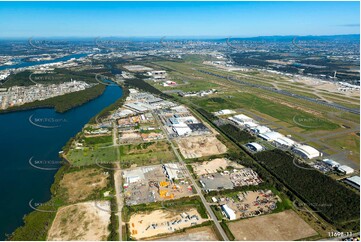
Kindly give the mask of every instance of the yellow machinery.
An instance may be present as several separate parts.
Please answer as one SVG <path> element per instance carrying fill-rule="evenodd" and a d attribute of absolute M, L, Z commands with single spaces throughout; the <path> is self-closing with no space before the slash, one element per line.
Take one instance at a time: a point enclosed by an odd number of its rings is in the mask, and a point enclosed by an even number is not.
<path fill-rule="evenodd" d="M 169 182 L 165 181 L 162 181 L 158 184 L 162 187 L 166 187 L 169 186 Z"/>
<path fill-rule="evenodd" d="M 172 193 L 173 194 L 169 194 L 167 190 L 159 190 L 159 193 L 160 197 L 167 199 L 171 198 L 172 199 L 174 198 L 174 194 Z"/>

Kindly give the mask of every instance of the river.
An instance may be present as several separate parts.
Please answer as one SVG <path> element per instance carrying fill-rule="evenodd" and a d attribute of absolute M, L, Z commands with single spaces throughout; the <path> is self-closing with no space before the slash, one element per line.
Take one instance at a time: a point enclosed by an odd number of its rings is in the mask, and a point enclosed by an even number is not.
<path fill-rule="evenodd" d="M 22 217 L 32 211 L 33 211 L 29 205 L 29 201 L 33 200 L 33 204 L 45 202 L 51 198 L 50 187 L 54 180 L 54 175 L 57 170 L 49 170 L 60 161 L 58 153 L 70 138 L 76 135 L 89 120 L 103 109 L 113 103 L 122 96 L 122 89 L 118 86 L 108 86 L 103 94 L 97 98 L 83 105 L 61 114 L 56 112 L 52 109 L 40 109 L 0 114 L 0 152 L 1 156 L 0 161 L 1 166 L 0 173 L 0 189 L 2 197 L 0 201 L 1 208 L 0 219 L 0 240 L 5 240 L 5 234 L 11 234 L 15 229 L 23 224 Z M 30 164 L 39 164 L 36 166 L 50 168 L 47 170 L 35 168 Z"/>
<path fill-rule="evenodd" d="M 63 57 L 51 60 L 38 61 L 30 62 L 22 62 L 12 65 L 4 65 L 0 66 L 0 71 L 9 69 L 18 68 L 28 67 L 38 65 L 54 63 L 67 61 L 73 58 L 77 59 L 87 56 L 87 54 L 71 54 L 73 55 L 68 55 Z"/>

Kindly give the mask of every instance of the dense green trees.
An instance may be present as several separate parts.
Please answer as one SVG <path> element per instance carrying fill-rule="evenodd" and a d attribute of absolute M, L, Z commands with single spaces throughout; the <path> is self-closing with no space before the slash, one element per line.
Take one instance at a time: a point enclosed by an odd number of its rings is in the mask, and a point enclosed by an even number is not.
<path fill-rule="evenodd" d="M 333 223 L 339 224 L 354 220 L 359 220 L 359 209 L 360 211 L 359 195 L 344 186 L 337 181 L 315 170 L 311 169 L 308 165 L 300 164 L 294 165 L 294 157 L 287 153 L 277 149 L 258 153 L 255 156 L 268 170 L 276 176 L 296 194 L 308 203 L 308 205 L 325 217 L 329 221 Z M 299 168 L 298 166 L 305 167 L 305 169 Z"/>

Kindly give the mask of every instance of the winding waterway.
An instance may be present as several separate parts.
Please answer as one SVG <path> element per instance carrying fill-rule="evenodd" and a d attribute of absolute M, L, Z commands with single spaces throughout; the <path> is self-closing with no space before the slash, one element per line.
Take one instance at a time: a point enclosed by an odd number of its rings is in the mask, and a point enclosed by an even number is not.
<path fill-rule="evenodd" d="M 38 162 L 40 167 L 55 167 L 50 165 L 59 162 L 58 153 L 70 138 L 74 136 L 89 120 L 103 109 L 113 103 L 122 96 L 122 89 L 118 86 L 108 86 L 103 94 L 97 98 L 83 105 L 61 114 L 56 112 L 52 109 L 40 109 L 10 113 L 0 114 L 0 152 L 1 156 L 0 161 L 0 189 L 1 193 L 0 206 L 1 210 L 0 215 L 0 240 L 5 240 L 5 234 L 10 234 L 19 226 L 23 224 L 22 220 L 23 216 L 33 210 L 29 205 L 29 201 L 33 200 L 33 203 L 39 203 L 46 202 L 50 197 L 50 187 L 54 180 L 55 169 L 38 169 L 30 165 Z M 32 158 L 31 162 L 28 161 Z"/>
<path fill-rule="evenodd" d="M 4 65 L 0 66 L 0 71 L 10 69 L 28 67 L 38 65 L 54 63 L 67 61 L 73 58 L 77 59 L 87 56 L 87 54 L 71 54 L 73 55 L 69 55 L 59 58 L 58 58 L 51 60 L 38 61 L 28 62 L 22 62 L 12 65 Z"/>

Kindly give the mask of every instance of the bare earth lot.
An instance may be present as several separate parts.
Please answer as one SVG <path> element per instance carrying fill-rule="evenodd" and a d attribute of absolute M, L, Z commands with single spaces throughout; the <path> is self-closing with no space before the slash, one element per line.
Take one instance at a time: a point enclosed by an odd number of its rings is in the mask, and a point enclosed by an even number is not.
<path fill-rule="evenodd" d="M 219 170 L 222 169 L 224 170 L 228 167 L 226 166 L 231 166 L 235 168 L 243 168 L 243 166 L 241 165 L 224 158 L 218 158 L 209 161 L 205 161 L 201 163 L 197 163 L 193 165 L 192 164 L 195 173 L 199 176 L 201 176 L 207 174 L 216 173 L 218 169 Z"/>
<path fill-rule="evenodd" d="M 283 212 L 246 219 L 234 222 L 231 222 L 227 224 L 229 228 L 235 237 L 235 240 L 240 241 L 246 241 L 244 240 L 252 241 L 256 240 L 263 241 L 292 240 L 296 240 L 312 236 L 317 235 L 316 231 L 314 230 L 304 221 L 292 210 L 288 210 Z"/>
<path fill-rule="evenodd" d="M 191 158 L 196 158 L 206 156 L 216 155 L 225 153 L 227 150 L 226 146 L 219 141 L 216 137 L 212 136 L 198 136 L 194 137 L 190 137 L 178 139 L 177 141 L 180 151 L 183 156 L 184 157 L 188 159 Z"/>
<path fill-rule="evenodd" d="M 60 183 L 60 186 L 65 189 L 66 194 L 69 202 L 72 203 L 80 201 L 85 199 L 89 196 L 98 191 L 106 187 L 108 181 L 107 181 L 109 174 L 104 174 L 102 169 L 90 168 L 86 169 L 82 169 L 82 170 L 65 174 Z"/>
<path fill-rule="evenodd" d="M 110 202 L 98 202 L 92 201 L 88 202 L 80 203 L 63 207 L 59 209 L 49 231 L 47 240 L 65 241 L 68 240 L 84 240 L 93 241 L 106 240 L 109 233 L 108 228 L 110 221 Z"/>
<path fill-rule="evenodd" d="M 151 240 L 171 241 L 217 241 L 218 239 L 212 228 L 208 226 L 209 227 L 204 227 L 194 228 L 188 229 L 184 232 L 174 235 L 153 239 Z"/>
<path fill-rule="evenodd" d="M 144 212 L 132 215 L 129 221 L 129 226 L 131 237 L 138 240 L 144 238 L 157 236 L 162 234 L 171 233 L 184 228 L 190 227 L 193 225 L 201 224 L 207 220 L 202 219 L 196 209 L 192 208 L 190 209 L 185 209 L 183 212 L 190 216 L 197 216 L 198 220 L 194 218 L 190 219 L 185 219 L 181 217 L 180 212 L 171 211 L 167 210 L 156 210 L 149 213 L 144 213 Z M 179 223 L 171 224 L 175 221 L 180 221 Z M 155 224 L 155 228 L 151 226 Z"/>

